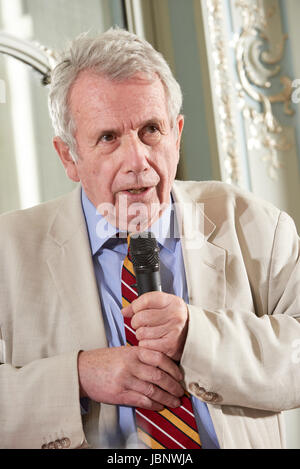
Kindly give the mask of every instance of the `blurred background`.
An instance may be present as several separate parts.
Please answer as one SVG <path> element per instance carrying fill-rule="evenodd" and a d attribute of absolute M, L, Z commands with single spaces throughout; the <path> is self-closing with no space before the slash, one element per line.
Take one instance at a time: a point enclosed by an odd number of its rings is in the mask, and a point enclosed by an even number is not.
<path fill-rule="evenodd" d="M 164 54 L 183 90 L 185 123 L 178 178 L 192 180 L 221 180 L 248 190 L 269 201 L 292 216 L 300 232 L 300 135 L 300 56 L 298 52 L 300 7 L 298 0 L 52 0 L 0 0 L 0 213 L 22 208 L 26 208 L 69 192 L 74 186 L 66 176 L 52 145 L 53 134 L 47 108 L 47 83 L 49 70 L 55 63 L 55 54 L 64 48 L 69 41 L 84 31 L 93 35 L 117 24 L 145 38 Z M 300 410 L 285 411 L 289 448 L 300 448 Z"/>

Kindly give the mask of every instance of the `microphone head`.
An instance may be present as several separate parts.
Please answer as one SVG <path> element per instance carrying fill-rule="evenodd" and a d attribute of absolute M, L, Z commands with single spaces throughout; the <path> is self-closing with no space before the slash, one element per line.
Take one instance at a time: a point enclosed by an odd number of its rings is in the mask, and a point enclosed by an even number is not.
<path fill-rule="evenodd" d="M 147 271 L 159 271 L 159 248 L 155 237 L 153 233 L 149 232 L 144 232 L 139 234 L 134 234 L 130 236 L 130 254 L 134 269 L 135 270 L 140 272 Z"/>

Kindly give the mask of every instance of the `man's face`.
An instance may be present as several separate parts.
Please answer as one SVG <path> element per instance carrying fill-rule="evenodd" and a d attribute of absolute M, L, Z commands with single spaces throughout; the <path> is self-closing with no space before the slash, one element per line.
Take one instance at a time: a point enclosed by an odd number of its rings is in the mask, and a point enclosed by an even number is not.
<path fill-rule="evenodd" d="M 88 198 L 109 221 L 122 229 L 132 231 L 148 228 L 161 214 L 162 204 L 169 204 L 170 191 L 174 179 L 179 158 L 179 147 L 184 118 L 179 115 L 173 129 L 170 124 L 164 88 L 160 80 L 155 76 L 151 82 L 140 74 L 121 82 L 113 82 L 90 71 L 83 71 L 78 77 L 71 90 L 69 98 L 70 111 L 75 122 L 78 162 L 74 163 L 66 150 L 66 146 L 59 138 L 55 138 L 55 145 L 70 178 L 75 181 L 80 181 Z M 127 229 L 130 221 L 139 227 L 135 229 Z M 113 208 L 114 215 L 107 213 L 107 207 Z"/>

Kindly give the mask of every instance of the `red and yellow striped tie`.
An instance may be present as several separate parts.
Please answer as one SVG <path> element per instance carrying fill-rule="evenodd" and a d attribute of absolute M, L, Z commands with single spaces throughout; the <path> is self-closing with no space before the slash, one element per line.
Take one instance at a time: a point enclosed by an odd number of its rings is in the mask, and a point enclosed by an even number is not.
<path fill-rule="evenodd" d="M 201 445 L 190 397 L 187 392 L 181 399 L 181 406 L 175 409 L 166 408 L 159 412 L 144 409 L 136 408 L 136 417 L 137 429 L 140 440 L 149 448 L 156 449 L 201 449 Z M 138 295 L 137 290 L 135 286 L 136 280 L 130 256 L 129 249 L 128 254 L 125 259 L 123 264 L 121 278 L 122 304 L 123 308 L 133 301 Z M 134 346 L 138 344 L 135 333 L 131 326 L 131 318 L 124 318 L 125 331 L 127 344 Z"/>

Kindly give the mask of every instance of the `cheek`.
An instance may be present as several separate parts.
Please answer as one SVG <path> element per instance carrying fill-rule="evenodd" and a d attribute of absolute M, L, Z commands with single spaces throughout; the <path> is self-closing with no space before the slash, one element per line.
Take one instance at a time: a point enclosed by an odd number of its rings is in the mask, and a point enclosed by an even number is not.
<path fill-rule="evenodd" d="M 171 185 L 175 177 L 178 163 L 178 152 L 174 145 L 170 147 L 168 147 L 165 151 L 165 157 L 160 163 L 158 166 L 158 170 L 160 173 L 164 182 Z"/>
<path fill-rule="evenodd" d="M 80 178 L 80 180 L 83 186 L 92 188 L 92 187 L 96 181 L 97 177 L 96 171 L 89 165 L 82 165 L 79 169 L 78 173 Z"/>
<path fill-rule="evenodd" d="M 81 183 L 86 194 L 89 198 L 96 206 L 103 202 L 112 202 L 112 194 L 111 189 L 113 181 L 113 172 L 111 167 L 107 167 L 110 165 L 99 164 L 99 162 L 91 163 L 88 164 L 80 165 L 78 169 L 78 173 L 80 178 Z"/>
<path fill-rule="evenodd" d="M 98 185 L 100 184 L 104 186 L 109 181 L 112 171 L 110 166 L 100 162 L 97 158 L 92 160 L 84 163 L 79 167 L 79 173 L 81 181 L 85 181 L 92 185 L 94 184 Z"/>

